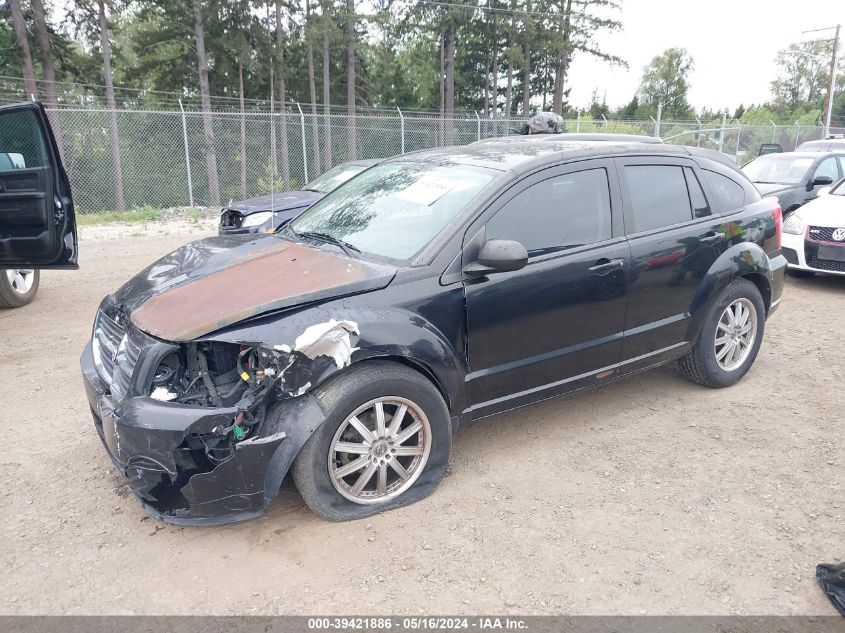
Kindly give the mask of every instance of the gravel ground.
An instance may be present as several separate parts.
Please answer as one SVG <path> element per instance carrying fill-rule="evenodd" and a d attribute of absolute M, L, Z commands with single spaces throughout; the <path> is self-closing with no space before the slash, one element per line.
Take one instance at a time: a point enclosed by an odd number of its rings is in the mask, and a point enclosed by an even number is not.
<path fill-rule="evenodd" d="M 789 279 L 785 303 L 767 326 L 766 339 L 754 369 L 739 385 L 719 392 L 691 385 L 673 368 L 658 369 L 589 392 L 548 402 L 471 427 L 456 436 L 450 472 L 433 496 L 413 506 L 358 522 L 333 524 L 313 517 L 289 483 L 263 518 L 239 525 L 205 529 L 172 527 L 146 517 L 133 497 L 120 487 L 94 430 L 81 385 L 78 360 L 100 298 L 157 257 L 193 238 L 211 233 L 207 222 L 85 228 L 79 272 L 45 271 L 37 301 L 24 309 L 0 312 L 0 406 L 7 436 L 0 472 L 6 485 L 0 495 L 0 576 L 0 614 L 310 614 L 314 613 L 713 614 L 835 614 L 814 580 L 815 564 L 845 557 L 843 386 L 845 375 L 845 278 Z"/>

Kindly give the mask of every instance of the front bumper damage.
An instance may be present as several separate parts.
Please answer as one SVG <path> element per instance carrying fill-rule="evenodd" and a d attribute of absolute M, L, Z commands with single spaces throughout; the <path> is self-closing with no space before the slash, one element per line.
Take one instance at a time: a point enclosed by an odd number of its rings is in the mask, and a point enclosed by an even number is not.
<path fill-rule="evenodd" d="M 91 343 L 83 351 L 81 365 L 86 393 L 98 433 L 113 463 L 128 486 L 139 499 L 148 513 L 167 522 L 185 525 L 213 525 L 237 522 L 258 516 L 265 511 L 271 499 L 278 491 L 283 479 L 300 448 L 324 419 L 325 415 L 317 400 L 309 394 L 276 402 L 269 408 L 257 435 L 233 445 L 229 453 L 210 460 L 207 451 L 202 450 L 204 437 L 221 424 L 229 424 L 238 411 L 235 407 L 197 407 L 158 401 L 147 397 L 128 397 L 117 403 L 109 393 L 95 370 Z"/>

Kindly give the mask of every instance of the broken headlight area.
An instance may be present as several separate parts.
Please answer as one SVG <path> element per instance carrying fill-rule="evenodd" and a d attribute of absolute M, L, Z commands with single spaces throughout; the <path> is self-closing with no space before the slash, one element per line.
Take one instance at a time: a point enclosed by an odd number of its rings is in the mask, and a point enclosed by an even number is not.
<path fill-rule="evenodd" d="M 148 395 L 154 400 L 198 407 L 233 407 L 238 411 L 230 423 L 214 427 L 212 436 L 203 441 L 203 449 L 211 461 L 219 463 L 231 454 L 233 445 L 219 442 L 221 437 L 240 441 L 251 437 L 259 430 L 268 405 L 274 401 L 301 396 L 310 388 L 315 377 L 330 369 L 335 363 L 331 357 L 310 358 L 301 352 L 251 345 L 214 342 L 199 342 L 183 345 L 165 355 L 159 362 L 150 380 Z"/>

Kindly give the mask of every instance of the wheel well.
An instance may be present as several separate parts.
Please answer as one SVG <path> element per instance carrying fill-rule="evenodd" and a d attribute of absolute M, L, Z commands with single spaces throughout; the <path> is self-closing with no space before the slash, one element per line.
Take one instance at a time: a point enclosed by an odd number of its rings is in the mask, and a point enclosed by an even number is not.
<path fill-rule="evenodd" d="M 748 273 L 742 277 L 748 280 L 756 286 L 762 297 L 767 314 L 768 313 L 771 301 L 771 291 L 768 279 L 763 275 L 759 273 Z"/>
<path fill-rule="evenodd" d="M 358 361 L 352 364 L 351 367 L 359 367 L 368 363 L 383 361 L 396 363 L 407 367 L 415 371 L 420 374 L 433 384 L 443 398 L 449 411 L 452 412 L 452 402 L 449 394 L 432 370 L 422 363 L 415 360 L 403 356 L 393 355 L 375 356 Z M 335 378 L 343 374 L 343 370 L 331 373 L 320 380 L 315 386 L 320 387 Z"/>
<path fill-rule="evenodd" d="M 452 405 L 450 397 L 448 393 L 436 376 L 427 366 L 413 359 L 401 356 L 378 356 L 360 361 L 362 364 L 370 361 L 385 361 L 398 363 L 416 371 L 422 375 L 434 385 L 443 398 L 447 406 L 448 411 L 452 412 Z"/>

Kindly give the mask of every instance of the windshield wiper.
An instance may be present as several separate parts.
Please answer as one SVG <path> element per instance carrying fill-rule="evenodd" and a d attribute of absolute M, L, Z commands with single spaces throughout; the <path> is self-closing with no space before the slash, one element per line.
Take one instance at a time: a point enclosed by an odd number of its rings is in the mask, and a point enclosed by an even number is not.
<path fill-rule="evenodd" d="M 349 257 L 355 257 L 352 252 L 359 253 L 362 251 L 355 246 L 338 238 L 328 234 L 320 232 L 309 231 L 299 232 L 294 231 L 295 234 L 302 237 L 310 238 L 335 245 L 342 249 Z"/>

